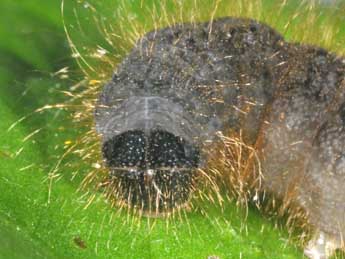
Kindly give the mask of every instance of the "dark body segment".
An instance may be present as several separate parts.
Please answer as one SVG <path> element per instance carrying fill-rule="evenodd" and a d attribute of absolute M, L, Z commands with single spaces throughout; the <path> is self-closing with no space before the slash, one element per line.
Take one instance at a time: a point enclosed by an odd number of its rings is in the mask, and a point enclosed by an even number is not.
<path fill-rule="evenodd" d="M 165 163 L 172 157 L 184 163 L 169 163 L 166 169 L 173 175 L 173 168 L 192 172 L 196 168 L 204 166 L 211 149 L 210 144 L 218 141 L 217 132 L 241 134 L 245 143 L 254 147 L 258 151 L 263 173 L 262 191 L 269 192 L 282 199 L 289 196 L 310 215 L 310 221 L 318 229 L 339 238 L 345 234 L 345 229 L 340 223 L 344 221 L 345 197 L 341 187 L 345 184 L 344 169 L 344 153 L 345 61 L 320 48 L 285 42 L 281 36 L 268 26 L 246 19 L 224 18 L 209 23 L 183 24 L 148 33 L 142 38 L 119 66 L 112 80 L 103 88 L 96 111 L 96 128 L 103 137 L 104 146 L 112 139 L 127 132 L 138 130 L 149 139 L 153 132 L 158 130 L 174 137 L 165 139 L 171 150 L 164 153 L 156 152 L 155 160 Z M 166 189 L 172 188 L 183 190 L 185 202 L 194 187 L 188 186 L 195 181 L 189 177 L 187 181 L 164 185 Z M 154 167 L 149 159 L 139 160 L 144 164 L 141 170 L 158 169 L 157 175 L 162 166 Z M 141 183 L 123 180 L 127 189 Z M 175 136 L 185 148 L 172 143 Z M 152 138 L 143 149 L 150 150 Z M 169 202 L 163 196 L 157 196 L 163 203 Z M 123 179 L 129 179 L 130 174 L 123 174 Z M 154 145 L 164 145 L 164 139 Z M 143 188 L 152 189 L 143 183 Z M 139 202 L 150 203 L 148 199 Z M 139 194 L 136 199 L 141 199 Z"/>
<path fill-rule="evenodd" d="M 269 27 L 261 25 L 254 21 L 228 18 L 224 18 L 213 23 L 211 33 L 209 24 L 184 24 L 148 33 L 138 41 L 137 45 L 119 66 L 112 80 L 104 88 L 99 99 L 99 106 L 96 112 L 97 129 L 106 138 L 133 128 L 146 127 L 134 122 L 146 120 L 148 115 L 143 113 L 155 114 L 149 119 L 154 121 L 149 127 L 158 127 L 161 121 L 174 134 L 181 135 L 193 143 L 201 144 L 206 141 L 213 139 L 216 131 L 231 127 L 245 131 L 245 137 L 251 143 L 255 142 L 266 104 L 271 102 L 276 87 L 273 81 L 274 76 L 272 69 L 280 60 L 275 53 L 281 49 L 282 37 Z"/>
<path fill-rule="evenodd" d="M 306 163 L 305 172 L 300 187 L 298 199 L 304 207 L 308 208 L 311 222 L 320 229 L 331 236 L 337 238 L 337 242 L 342 243 L 345 232 L 345 190 L 344 186 L 345 182 L 345 131 L 344 116 L 343 112 L 344 108 L 341 108 L 338 112 L 324 124 L 314 141 L 310 156 Z"/>
<path fill-rule="evenodd" d="M 275 196 L 303 207 L 307 212 L 309 221 L 316 229 L 331 237 L 339 246 L 343 246 L 342 237 L 345 233 L 345 194 L 344 190 L 345 180 L 344 174 L 345 166 L 343 162 L 345 152 L 344 115 L 343 110 L 345 98 L 345 71 L 344 60 L 319 48 L 294 44 L 288 44 L 280 51 L 283 61 L 279 72 L 280 76 L 277 83 L 278 88 L 266 118 L 267 123 L 262 126 L 259 147 L 264 178 L 263 189 L 274 194 Z"/>
<path fill-rule="evenodd" d="M 293 186 L 301 180 L 305 170 L 306 164 L 310 159 L 310 155 L 315 146 L 316 137 L 324 130 L 324 126 L 338 113 L 345 100 L 344 83 L 345 67 L 342 60 L 322 49 L 313 47 L 294 44 L 287 44 L 279 53 L 282 60 L 276 72 L 278 81 L 275 83 L 278 87 L 273 101 L 265 118 L 266 122 L 262 125 L 260 150 L 265 174 L 269 179 L 265 188 L 270 188 L 281 195 L 285 195 L 289 191 L 290 181 Z"/>

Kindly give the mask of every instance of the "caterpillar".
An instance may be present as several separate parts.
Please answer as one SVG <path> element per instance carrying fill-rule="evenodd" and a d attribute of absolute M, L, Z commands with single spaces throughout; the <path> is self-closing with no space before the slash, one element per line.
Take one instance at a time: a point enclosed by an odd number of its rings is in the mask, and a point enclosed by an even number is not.
<path fill-rule="evenodd" d="M 119 207 L 125 206 L 144 213 L 149 216 L 160 216 L 188 209 L 197 194 L 221 203 L 225 196 L 235 196 L 241 202 L 246 203 L 253 200 L 258 207 L 269 200 L 274 208 L 277 200 L 282 201 L 277 210 L 290 214 L 288 218 L 301 217 L 314 229 L 314 238 L 305 246 L 305 254 L 312 258 L 329 257 L 335 249 L 344 247 L 342 241 L 343 229 L 342 222 L 343 194 L 341 189 L 342 155 L 342 127 L 344 100 L 343 92 L 344 59 L 319 47 L 287 42 L 275 29 L 256 20 L 230 17 L 213 19 L 212 14 L 201 22 L 196 22 L 193 17 L 187 22 L 167 22 L 148 33 L 142 34 L 136 32 L 131 47 L 126 51 L 125 58 L 113 62 L 118 64 L 111 80 L 107 77 L 102 90 L 97 90 L 96 104 L 88 106 L 88 112 L 94 113 L 95 126 L 100 138 L 100 147 L 84 157 L 102 156 L 104 167 L 95 174 L 86 176 L 83 183 L 88 184 L 95 177 L 101 178 L 100 188 L 104 188 L 106 196 Z M 88 87 L 93 88 L 93 79 Z M 78 118 L 85 116 L 78 112 Z"/>
<path fill-rule="evenodd" d="M 241 136 L 244 146 L 252 147 L 253 152 L 243 152 L 245 162 L 242 172 L 236 177 L 242 177 L 241 183 L 261 193 L 271 193 L 287 202 L 303 207 L 311 224 L 317 229 L 318 237 L 307 246 L 305 253 L 312 258 L 328 257 L 333 249 L 343 247 L 345 199 L 344 185 L 345 161 L 345 95 L 345 59 L 334 55 L 321 48 L 295 43 L 288 43 L 270 27 L 252 20 L 235 18 L 223 18 L 211 22 L 191 24 L 180 24 L 145 34 L 119 66 L 112 79 L 102 90 L 95 113 L 97 131 L 101 134 L 103 156 L 109 169 L 109 182 L 116 186 L 117 198 L 139 209 L 159 212 L 181 206 L 187 202 L 198 181 L 198 168 L 207 165 L 209 154 L 215 152 L 221 135 L 232 140 Z M 237 158 L 231 156 L 219 163 L 235 163 Z M 231 169 L 217 177 L 231 178 Z"/>

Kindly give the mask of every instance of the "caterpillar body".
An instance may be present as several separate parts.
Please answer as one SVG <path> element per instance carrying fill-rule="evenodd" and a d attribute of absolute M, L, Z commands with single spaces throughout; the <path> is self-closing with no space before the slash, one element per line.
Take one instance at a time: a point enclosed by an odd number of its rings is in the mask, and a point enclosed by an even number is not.
<path fill-rule="evenodd" d="M 111 80 L 104 87 L 99 97 L 95 113 L 96 128 L 102 139 L 102 154 L 109 173 L 110 192 L 118 201 L 150 213 L 158 214 L 185 207 L 197 189 L 212 189 L 218 193 L 223 183 L 232 193 L 264 196 L 267 192 L 283 201 L 283 207 L 294 206 L 304 209 L 309 225 L 315 229 L 315 238 L 306 246 L 305 253 L 312 258 L 327 258 L 336 248 L 343 248 L 342 238 L 345 233 L 345 119 L 345 60 L 318 47 L 286 42 L 280 34 L 268 26 L 249 19 L 223 18 L 209 22 L 180 24 L 150 32 L 143 36 L 118 67 Z"/>

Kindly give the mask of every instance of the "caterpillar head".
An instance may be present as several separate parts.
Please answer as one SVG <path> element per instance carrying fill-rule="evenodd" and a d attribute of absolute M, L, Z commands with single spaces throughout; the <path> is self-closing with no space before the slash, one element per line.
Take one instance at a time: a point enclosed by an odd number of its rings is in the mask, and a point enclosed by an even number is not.
<path fill-rule="evenodd" d="M 188 133 L 191 129 L 187 119 L 183 115 L 181 109 L 167 100 L 159 97 L 131 97 L 126 100 L 116 109 L 107 113 L 102 108 L 98 109 L 98 130 L 103 135 L 102 152 L 105 163 L 109 171 L 109 181 L 113 187 L 111 193 L 121 204 L 125 203 L 128 207 L 142 210 L 148 213 L 159 213 L 166 212 L 185 205 L 191 196 L 195 179 L 195 170 L 199 164 L 199 150 Z"/>

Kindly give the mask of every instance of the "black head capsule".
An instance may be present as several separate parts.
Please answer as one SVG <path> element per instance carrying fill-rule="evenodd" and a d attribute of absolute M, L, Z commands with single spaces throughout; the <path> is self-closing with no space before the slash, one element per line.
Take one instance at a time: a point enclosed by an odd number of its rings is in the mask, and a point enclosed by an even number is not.
<path fill-rule="evenodd" d="M 127 99 L 112 116 L 118 116 L 117 121 L 109 120 L 103 129 L 105 138 L 102 147 L 102 151 L 105 162 L 110 171 L 109 180 L 117 187 L 114 194 L 119 201 L 124 202 L 129 206 L 147 211 L 160 212 L 165 212 L 184 205 L 189 200 L 195 179 L 195 171 L 199 163 L 199 151 L 197 146 L 193 145 L 188 135 L 189 128 L 187 119 L 183 118 L 182 109 L 167 100 L 159 97 L 136 97 Z"/>

